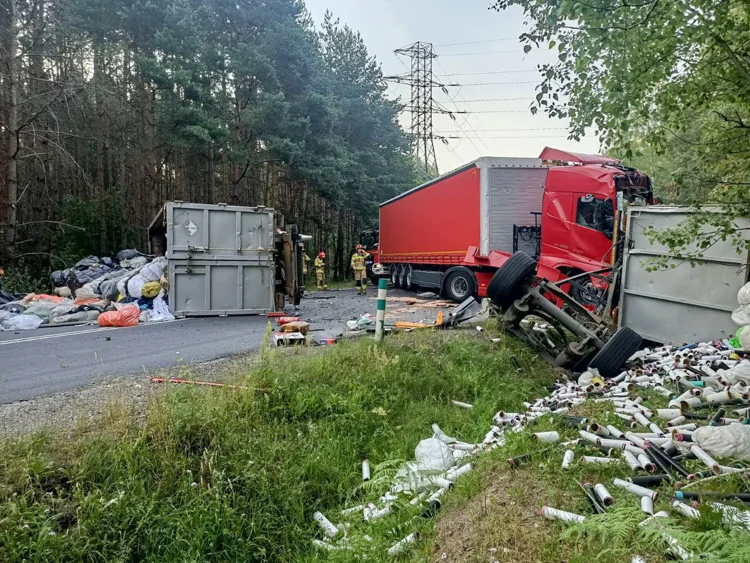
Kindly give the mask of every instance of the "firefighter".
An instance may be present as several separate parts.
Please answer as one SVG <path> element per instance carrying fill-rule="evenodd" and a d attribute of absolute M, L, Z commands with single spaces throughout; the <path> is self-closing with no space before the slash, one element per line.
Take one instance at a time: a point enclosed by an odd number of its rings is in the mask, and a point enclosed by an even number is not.
<path fill-rule="evenodd" d="M 318 255 L 314 262 L 317 280 L 317 290 L 328 290 L 328 287 L 326 279 L 325 266 L 326 268 L 325 259 L 326 257 L 325 252 L 321 251 Z"/>
<path fill-rule="evenodd" d="M 354 271 L 354 275 L 358 293 L 360 295 L 366 295 L 367 291 L 367 280 L 366 261 L 370 255 L 366 252 L 361 244 L 356 245 L 356 252 L 352 255 L 351 262 L 351 267 Z"/>
<path fill-rule="evenodd" d="M 303 275 L 306 277 L 308 273 L 309 265 L 310 261 L 311 263 L 311 258 L 307 255 L 306 250 L 303 250 Z"/>

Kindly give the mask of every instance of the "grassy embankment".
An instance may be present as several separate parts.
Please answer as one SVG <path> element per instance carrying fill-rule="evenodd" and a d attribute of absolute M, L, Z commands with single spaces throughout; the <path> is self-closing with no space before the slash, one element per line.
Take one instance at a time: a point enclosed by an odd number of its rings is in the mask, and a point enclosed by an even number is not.
<path fill-rule="evenodd" d="M 320 553 L 311 546 L 312 537 L 322 537 L 311 517 L 319 509 L 337 523 L 340 508 L 377 498 L 385 489 L 398 460 L 410 460 L 417 442 L 430 435 L 430 423 L 437 422 L 448 433 L 466 441 L 481 441 L 496 410 L 520 410 L 522 400 L 546 395 L 545 386 L 552 381 L 551 371 L 512 339 L 492 344 L 484 333 L 447 332 L 395 336 L 379 347 L 367 341 L 339 345 L 319 353 L 292 355 L 268 351 L 248 373 L 228 374 L 247 389 L 171 388 L 153 398 L 146 427 L 134 426 L 127 411 L 115 405 L 100 422 L 79 428 L 70 439 L 50 433 L 0 444 L 0 561 L 272 561 L 355 560 L 351 552 Z M 414 530 L 422 532 L 422 541 L 402 559 L 416 561 L 588 562 L 628 563 L 632 554 L 646 555 L 649 563 L 664 561 L 661 535 L 640 531 L 637 499 L 610 486 L 612 477 L 630 475 L 627 466 L 587 466 L 576 464 L 566 473 L 559 468 L 563 449 L 556 449 L 511 472 L 504 459 L 539 448 L 526 433 L 512 435 L 506 446 L 474 459 L 475 468 L 446 498 L 436 527 L 407 507 L 373 524 L 353 523 L 351 537 L 371 536 L 369 561 L 388 560 L 384 549 Z M 734 537 L 721 530 L 716 515 L 709 512 L 674 534 L 690 549 L 713 544 L 720 555 L 710 561 L 741 563 L 750 548 L 746 531 Z M 606 483 L 616 500 L 614 514 L 571 528 L 544 521 L 538 513 L 542 503 L 583 514 L 591 513 L 574 480 Z M 372 460 L 375 485 L 362 487 L 359 462 L 365 456 Z M 579 412 L 606 423 L 607 405 L 586 404 Z M 569 438 L 577 431 L 546 418 L 535 424 L 535 431 L 556 428 Z M 474 403 L 472 411 L 452 406 L 451 398 Z M 671 487 L 665 487 L 657 510 L 668 506 Z M 738 477 L 716 486 L 741 489 Z"/>
<path fill-rule="evenodd" d="M 539 394 L 551 378 L 546 366 L 533 360 L 517 342 L 493 344 L 485 335 L 450 333 L 395 336 L 379 347 L 368 341 L 337 345 L 329 350 L 293 357 L 268 350 L 250 373 L 228 374 L 248 389 L 171 388 L 153 400 L 145 428 L 134 427 L 127 412 L 115 405 L 102 420 L 77 430 L 71 438 L 61 438 L 52 432 L 0 444 L 0 561 L 287 561 L 315 557 L 310 541 L 318 531 L 311 518 L 315 509 L 333 514 L 345 504 L 383 493 L 361 490 L 360 459 L 366 455 L 375 466 L 389 461 L 412 459 L 417 442 L 431 435 L 430 424 L 437 421 L 446 431 L 470 441 L 481 440 L 496 409 L 516 407 L 527 397 Z M 472 402 L 476 407 L 470 411 L 450 405 L 451 398 Z M 384 535 L 383 546 L 398 539 Z"/>

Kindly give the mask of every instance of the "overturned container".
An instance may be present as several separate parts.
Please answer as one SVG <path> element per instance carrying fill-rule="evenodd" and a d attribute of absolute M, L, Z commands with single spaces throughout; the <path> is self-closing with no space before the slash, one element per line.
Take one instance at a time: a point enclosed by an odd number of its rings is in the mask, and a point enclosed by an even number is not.
<path fill-rule="evenodd" d="M 283 216 L 268 208 L 188 203 L 176 201 L 166 203 L 149 226 L 150 253 L 167 256 L 168 262 L 169 298 L 170 309 L 176 317 L 264 314 L 282 308 L 286 300 L 298 306 L 304 290 L 303 263 L 303 240 L 309 238 L 299 234 L 295 225 L 286 225 Z"/>

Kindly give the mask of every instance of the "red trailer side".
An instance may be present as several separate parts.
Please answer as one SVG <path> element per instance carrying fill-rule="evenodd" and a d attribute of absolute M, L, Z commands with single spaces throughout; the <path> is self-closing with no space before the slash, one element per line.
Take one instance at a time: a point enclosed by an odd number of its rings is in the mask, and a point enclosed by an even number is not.
<path fill-rule="evenodd" d="M 480 181 L 478 168 L 472 164 L 456 171 L 453 175 L 440 178 L 433 182 L 422 185 L 383 204 L 380 209 L 380 261 L 384 264 L 402 263 L 425 264 L 461 264 L 468 247 L 478 245 L 480 236 Z"/>

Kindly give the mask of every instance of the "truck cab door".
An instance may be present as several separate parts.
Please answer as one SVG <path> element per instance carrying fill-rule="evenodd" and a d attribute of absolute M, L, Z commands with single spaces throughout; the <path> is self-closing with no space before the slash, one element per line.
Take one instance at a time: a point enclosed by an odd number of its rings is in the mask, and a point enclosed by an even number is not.
<path fill-rule="evenodd" d="M 613 243 L 613 234 L 615 220 L 614 205 L 613 201 L 597 195 L 578 193 L 575 197 L 574 206 L 575 222 L 571 227 L 571 253 L 580 257 L 598 262 L 610 262 L 611 254 Z"/>

